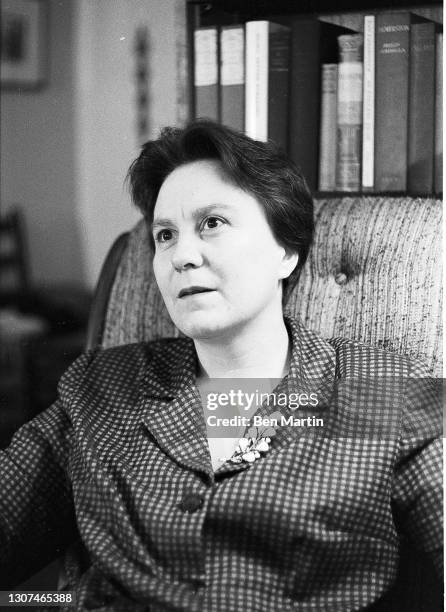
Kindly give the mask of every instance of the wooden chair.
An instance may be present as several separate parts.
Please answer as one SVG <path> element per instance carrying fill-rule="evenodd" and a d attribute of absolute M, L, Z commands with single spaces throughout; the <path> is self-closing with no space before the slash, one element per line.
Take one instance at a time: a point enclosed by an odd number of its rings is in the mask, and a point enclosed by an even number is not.
<path fill-rule="evenodd" d="M 0 305 L 12 299 L 19 294 L 26 292 L 29 286 L 28 256 L 26 250 L 26 239 L 23 215 L 18 207 L 14 207 L 9 212 L 0 217 Z"/>
<path fill-rule="evenodd" d="M 22 314 L 19 309 L 29 291 L 29 282 L 28 259 L 26 248 L 26 240 L 23 213 L 16 207 L 0 217 L 0 446 L 5 444 L 17 427 L 27 419 L 27 408 L 31 397 L 30 376 L 30 357 L 29 350 L 32 343 L 46 332 L 47 326 L 44 320 L 36 314 Z"/>
<path fill-rule="evenodd" d="M 80 354 L 84 346 L 85 330 L 91 299 L 89 292 L 82 288 L 67 285 L 39 286 L 30 280 L 26 230 L 23 211 L 17 205 L 0 217 L 0 446 L 7 444 L 14 431 L 55 399 L 58 380 L 71 361 Z"/>

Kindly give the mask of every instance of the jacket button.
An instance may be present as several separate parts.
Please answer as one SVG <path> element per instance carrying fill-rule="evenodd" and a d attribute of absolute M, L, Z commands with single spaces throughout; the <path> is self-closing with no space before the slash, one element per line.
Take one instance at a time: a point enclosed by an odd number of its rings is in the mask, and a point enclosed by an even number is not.
<path fill-rule="evenodd" d="M 182 499 L 179 505 L 179 509 L 183 511 L 183 512 L 187 512 L 191 513 L 197 510 L 203 506 L 204 500 L 203 496 L 197 493 L 190 492 L 185 494 Z"/>
<path fill-rule="evenodd" d="M 347 283 L 348 279 L 346 274 L 342 272 L 335 274 L 335 282 L 339 285 L 344 285 Z"/>

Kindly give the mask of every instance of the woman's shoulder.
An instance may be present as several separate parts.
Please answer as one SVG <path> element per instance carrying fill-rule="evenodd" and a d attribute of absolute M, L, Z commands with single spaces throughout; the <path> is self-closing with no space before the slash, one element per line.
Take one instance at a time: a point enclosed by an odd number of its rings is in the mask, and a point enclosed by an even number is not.
<path fill-rule="evenodd" d="M 74 361 L 62 377 L 58 387 L 63 390 L 77 388 L 88 381 L 90 385 L 95 381 L 95 385 L 111 384 L 115 386 L 122 384 L 128 384 L 141 376 L 141 372 L 145 372 L 147 368 L 155 363 L 160 367 L 168 368 L 175 363 L 181 362 L 185 355 L 190 352 L 191 339 L 182 337 L 180 338 L 170 338 L 120 345 L 103 349 L 99 348 L 84 352 Z"/>
<path fill-rule="evenodd" d="M 335 363 L 337 377 L 364 376 L 425 377 L 430 376 L 430 369 L 427 363 L 411 355 L 391 350 L 382 343 L 369 344 L 345 337 L 333 337 L 328 339 L 319 332 L 310 329 L 297 318 L 287 316 L 286 321 L 291 327 L 294 339 L 302 348 L 300 354 L 314 361 L 328 358 Z"/>
<path fill-rule="evenodd" d="M 342 377 L 351 376 L 400 377 L 416 378 L 429 376 L 429 368 L 424 362 L 409 355 L 388 350 L 384 348 L 342 337 L 335 337 L 326 341 L 336 350 L 336 358 L 338 375 Z"/>
<path fill-rule="evenodd" d="M 375 424 L 381 419 L 390 424 L 392 415 L 397 415 L 401 426 L 401 436 L 404 440 L 421 441 L 434 438 L 442 433 L 442 379 L 433 377 L 425 363 L 407 355 L 394 352 L 378 347 L 344 338 L 333 338 L 327 341 L 336 350 L 336 376 L 338 387 L 338 393 L 346 391 L 349 397 L 355 389 L 360 392 L 360 406 L 368 406 L 369 415 L 373 413 Z"/>

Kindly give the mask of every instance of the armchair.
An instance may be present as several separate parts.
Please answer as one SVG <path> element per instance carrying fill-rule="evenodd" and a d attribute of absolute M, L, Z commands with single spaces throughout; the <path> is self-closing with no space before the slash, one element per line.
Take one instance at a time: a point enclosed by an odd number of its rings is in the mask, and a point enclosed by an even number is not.
<path fill-rule="evenodd" d="M 322 199 L 315 201 L 316 235 L 309 257 L 296 283 L 287 296 L 286 310 L 305 324 L 325 337 L 342 336 L 407 355 L 424 363 L 429 374 L 438 377 L 442 375 L 441 201 L 432 199 L 392 198 L 371 196 Z M 145 223 L 142 219 L 128 234 L 123 234 L 116 242 L 103 269 L 95 301 L 98 305 L 90 318 L 88 349 L 98 345 L 104 348 L 137 341 L 179 336 L 179 332 L 170 319 L 159 292 L 149 263 L 152 257 Z M 381 602 L 379 609 L 425 612 L 442 609 L 442 590 L 423 559 L 402 541 L 402 562 L 395 590 L 388 602 Z"/>
<path fill-rule="evenodd" d="M 441 347 L 442 320 L 441 315 L 441 202 L 431 199 L 364 197 L 316 200 L 316 236 L 310 255 L 294 288 L 290 290 L 286 304 L 287 311 L 324 336 L 344 336 L 406 354 L 423 361 L 430 375 L 442 376 Z M 157 287 L 150 264 L 151 254 L 145 222 L 141 220 L 130 232 L 119 237 L 112 248 L 104 266 L 98 283 L 89 325 L 87 348 L 98 346 L 105 348 L 131 342 L 180 335 L 168 315 Z M 426 561 L 402 542 L 402 562 L 395 588 L 388 600 L 380 602 L 376 610 L 427 612 L 442 609 L 442 587 L 435 580 Z M 82 546 L 76 546 L 66 554 L 65 570 L 69 576 L 72 556 L 82 554 Z M 58 585 L 63 589 L 64 579 L 61 575 Z"/>

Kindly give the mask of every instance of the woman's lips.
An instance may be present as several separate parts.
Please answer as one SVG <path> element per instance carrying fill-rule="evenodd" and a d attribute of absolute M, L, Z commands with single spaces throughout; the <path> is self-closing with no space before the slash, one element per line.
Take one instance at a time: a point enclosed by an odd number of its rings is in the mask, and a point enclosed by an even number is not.
<path fill-rule="evenodd" d="M 179 293 L 178 298 L 188 297 L 189 296 L 198 294 L 203 293 L 215 291 L 215 290 L 210 288 L 198 286 L 193 286 L 182 289 Z"/>

